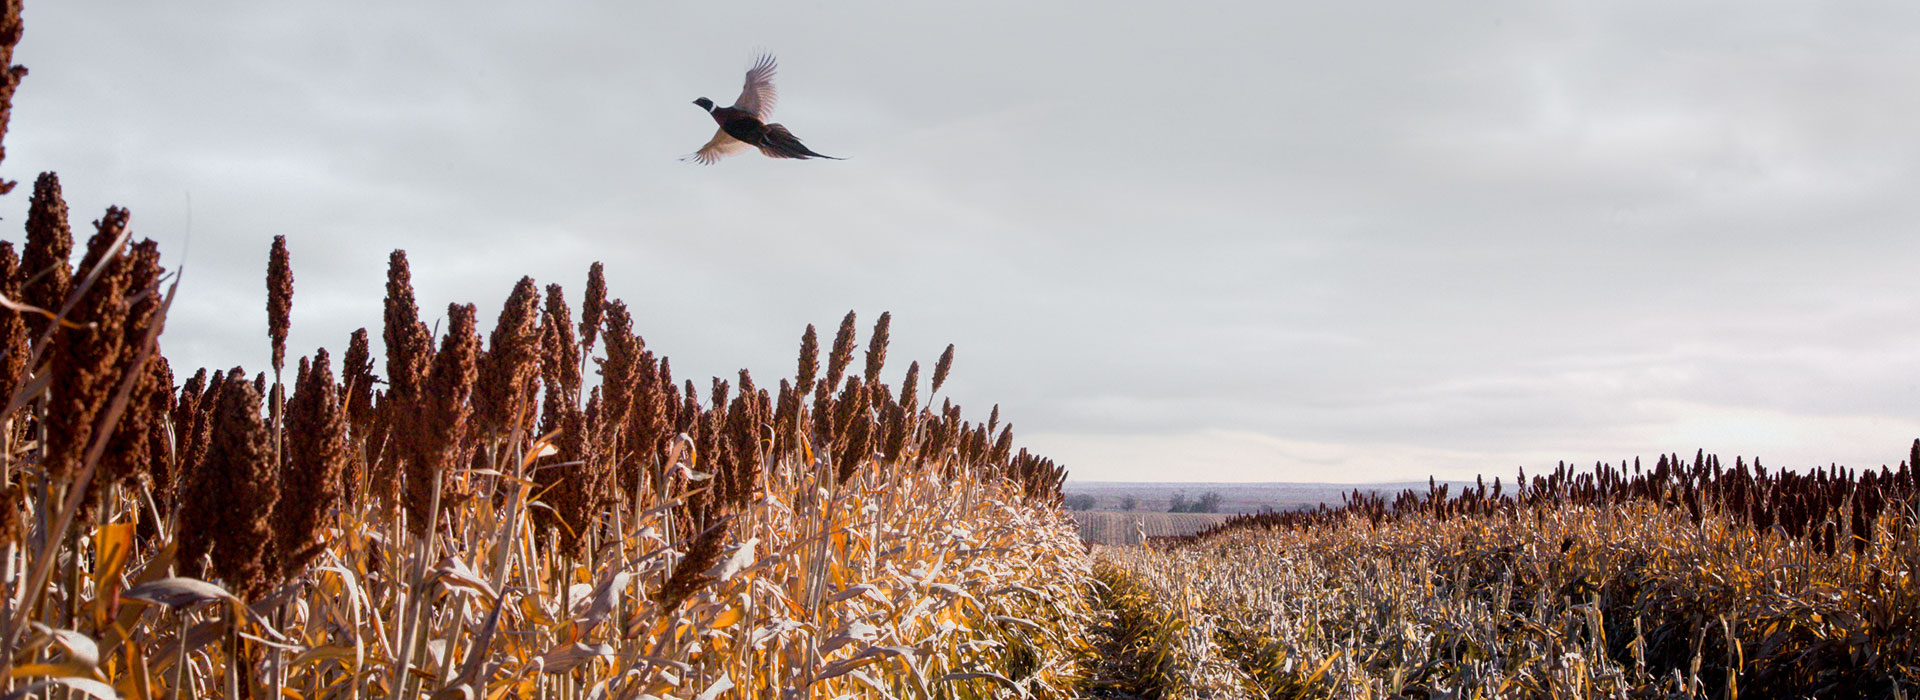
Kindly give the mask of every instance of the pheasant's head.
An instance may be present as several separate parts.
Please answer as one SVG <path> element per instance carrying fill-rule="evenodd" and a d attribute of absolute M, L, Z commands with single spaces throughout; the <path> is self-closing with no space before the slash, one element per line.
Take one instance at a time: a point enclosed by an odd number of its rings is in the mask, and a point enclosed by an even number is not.
<path fill-rule="evenodd" d="M 693 103 L 701 107 L 708 112 L 712 112 L 715 108 L 714 103 L 709 99 L 705 97 L 701 97 L 693 101 Z"/>

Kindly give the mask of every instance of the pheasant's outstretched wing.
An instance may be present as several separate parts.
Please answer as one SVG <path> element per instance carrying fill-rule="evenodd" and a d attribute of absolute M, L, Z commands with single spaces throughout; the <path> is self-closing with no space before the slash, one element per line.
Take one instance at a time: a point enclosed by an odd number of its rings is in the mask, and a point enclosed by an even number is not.
<path fill-rule="evenodd" d="M 716 131 L 714 137 L 696 152 L 682 158 L 682 161 L 696 162 L 705 165 L 710 165 L 727 156 L 735 154 L 749 149 L 751 145 L 733 138 L 722 129 Z"/>
<path fill-rule="evenodd" d="M 767 121 L 777 101 L 777 92 L 772 82 L 777 67 L 774 57 L 770 54 L 761 54 L 746 74 L 743 90 L 732 107 L 752 113 L 763 122 Z"/>

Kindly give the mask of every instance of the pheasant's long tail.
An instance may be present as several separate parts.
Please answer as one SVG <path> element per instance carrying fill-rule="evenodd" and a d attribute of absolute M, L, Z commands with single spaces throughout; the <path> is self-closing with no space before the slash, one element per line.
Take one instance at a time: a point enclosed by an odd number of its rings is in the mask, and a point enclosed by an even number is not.
<path fill-rule="evenodd" d="M 843 159 L 818 153 L 811 150 L 781 124 L 766 124 L 763 143 L 757 144 L 762 153 L 769 157 L 799 159 L 820 158 L 838 160 Z"/>

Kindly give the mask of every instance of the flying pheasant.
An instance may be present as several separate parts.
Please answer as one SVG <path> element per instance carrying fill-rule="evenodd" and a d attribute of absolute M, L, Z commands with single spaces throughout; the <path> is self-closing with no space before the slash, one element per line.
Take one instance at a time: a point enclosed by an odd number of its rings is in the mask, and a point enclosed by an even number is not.
<path fill-rule="evenodd" d="M 713 138 L 698 151 L 681 159 L 711 165 L 722 158 L 754 147 L 768 157 L 799 159 L 818 158 L 839 159 L 812 151 L 781 124 L 767 122 L 778 96 L 772 82 L 776 69 L 774 56 L 762 54 L 747 72 L 743 90 L 732 107 L 717 108 L 709 98 L 701 97 L 693 102 L 707 111 L 720 126 Z"/>

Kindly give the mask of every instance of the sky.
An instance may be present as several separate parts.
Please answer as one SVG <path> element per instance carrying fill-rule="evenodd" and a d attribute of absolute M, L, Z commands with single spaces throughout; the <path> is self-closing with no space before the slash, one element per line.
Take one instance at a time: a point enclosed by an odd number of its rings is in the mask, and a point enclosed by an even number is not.
<path fill-rule="evenodd" d="M 290 354 L 342 349 L 354 328 L 378 329 L 387 254 L 407 250 L 423 312 L 472 301 L 489 323 L 520 276 L 564 284 L 576 304 L 590 263 L 600 260 L 651 349 L 671 356 L 678 376 L 790 375 L 802 329 L 893 312 L 889 379 L 957 344 L 949 395 L 978 417 L 997 402 L 1022 444 L 1067 466 L 1075 480 L 1356 482 L 1491 475 L 1700 449 L 1781 467 L 1897 465 L 1920 429 L 1920 118 L 1920 6 L 1909 2 L 1133 2 L 643 2 L 273 3 L 29 0 L 16 60 L 32 71 L 19 87 L 0 175 L 23 185 L 0 200 L 0 233 L 18 242 L 34 174 L 59 171 L 78 227 L 116 203 L 185 275 L 162 345 L 176 366 L 266 368 L 264 265 L 272 236 L 287 235 L 297 280 Z M 707 167 L 680 162 L 714 133 L 694 97 L 730 104 L 756 51 L 779 56 L 777 120 L 833 161 L 771 160 L 749 152 Z"/>

